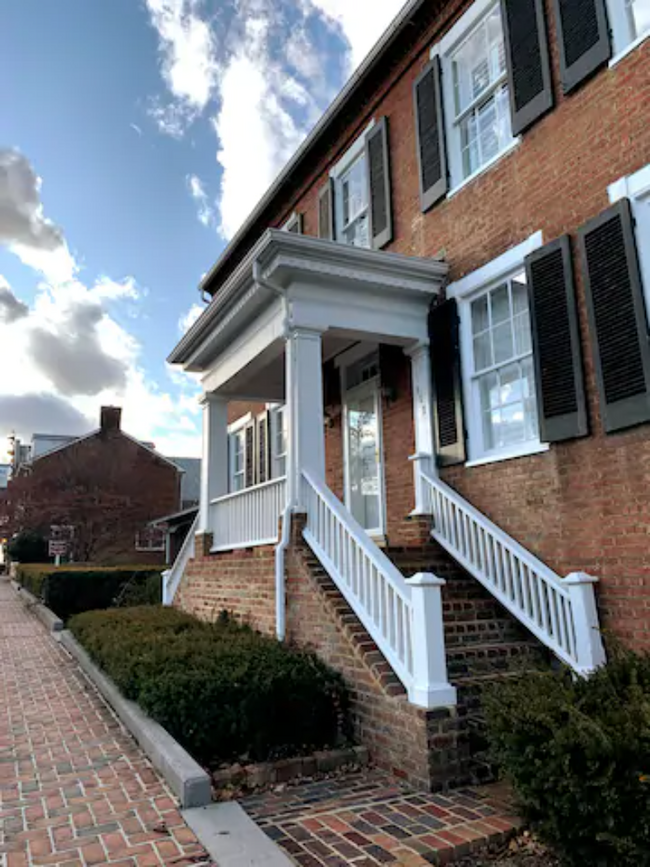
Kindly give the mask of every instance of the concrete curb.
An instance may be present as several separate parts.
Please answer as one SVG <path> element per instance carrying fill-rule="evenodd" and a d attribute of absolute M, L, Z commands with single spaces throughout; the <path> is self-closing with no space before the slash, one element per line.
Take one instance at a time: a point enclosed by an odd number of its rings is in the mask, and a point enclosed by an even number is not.
<path fill-rule="evenodd" d="M 20 600 L 25 607 L 32 611 L 45 627 L 52 632 L 61 632 L 64 628 L 64 622 L 53 612 L 45 606 L 29 591 L 22 587 L 15 581 L 11 579 L 11 584 L 18 594 Z"/>
<path fill-rule="evenodd" d="M 284 853 L 256 824 L 236 801 L 211 805 L 207 807 L 182 811 L 182 816 L 193 831 L 216 864 L 232 867 L 290 867 L 294 863 Z"/>
<path fill-rule="evenodd" d="M 139 744 L 178 798 L 183 809 L 201 807 L 211 803 L 211 782 L 209 776 L 166 730 L 142 711 L 137 704 L 124 698 L 114 683 L 92 661 L 86 652 L 69 631 L 65 629 L 60 635 L 60 642 L 79 664 Z"/>

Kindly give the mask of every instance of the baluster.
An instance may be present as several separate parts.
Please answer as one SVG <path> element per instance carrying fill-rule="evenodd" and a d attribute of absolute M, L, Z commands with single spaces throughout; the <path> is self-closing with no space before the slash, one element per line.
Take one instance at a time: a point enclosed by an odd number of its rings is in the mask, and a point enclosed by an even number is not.
<path fill-rule="evenodd" d="M 540 604 L 541 623 L 540 624 L 547 634 L 550 635 L 552 629 L 548 604 L 548 596 L 546 584 L 542 578 L 538 576 L 537 581 L 538 593 Z"/>
<path fill-rule="evenodd" d="M 566 617 L 565 598 L 556 591 L 556 602 L 558 617 L 559 629 L 561 645 L 564 650 L 571 653 L 570 638 Z"/>
<path fill-rule="evenodd" d="M 510 551 L 506 548 L 502 546 L 502 556 L 504 567 L 504 577 L 506 584 L 506 592 L 511 601 L 515 601 L 513 562 Z"/>
<path fill-rule="evenodd" d="M 553 634 L 554 641 L 561 646 L 561 639 L 559 621 L 557 606 L 557 594 L 554 588 L 550 586 L 545 582 L 546 591 L 549 602 L 549 611 L 550 611 Z"/>
<path fill-rule="evenodd" d="M 483 575 L 489 577 L 488 556 L 486 538 L 486 534 L 483 528 L 479 524 L 477 526 L 479 549 L 480 569 Z"/>
<path fill-rule="evenodd" d="M 501 558 L 501 545 L 496 539 L 492 538 L 492 545 L 494 557 L 495 579 L 496 587 L 503 592 L 504 585 L 503 566 Z"/>
<path fill-rule="evenodd" d="M 520 558 L 517 558 L 518 585 L 520 592 L 520 605 L 526 616 L 530 617 L 530 600 L 527 586 L 525 578 L 525 571 L 524 566 Z"/>

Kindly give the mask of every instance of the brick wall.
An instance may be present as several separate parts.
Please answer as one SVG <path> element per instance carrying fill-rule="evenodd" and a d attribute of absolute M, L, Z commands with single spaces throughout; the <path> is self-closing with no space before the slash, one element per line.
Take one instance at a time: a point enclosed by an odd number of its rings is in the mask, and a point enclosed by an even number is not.
<path fill-rule="evenodd" d="M 389 117 L 395 238 L 388 250 L 424 257 L 444 253 L 453 281 L 495 258 L 539 229 L 547 242 L 565 233 L 574 234 L 580 225 L 608 206 L 607 185 L 650 162 L 650 39 L 646 41 L 611 69 L 606 67 L 568 97 L 560 92 L 554 5 L 546 0 L 555 94 L 555 108 L 525 133 L 515 149 L 465 187 L 424 214 L 420 210 L 412 99 L 412 82 L 428 60 L 428 49 L 470 3 L 453 1 L 417 42 L 410 55 L 394 65 L 339 140 L 333 140 L 326 161 L 314 165 L 296 197 L 278 205 L 277 226 L 295 209 L 303 214 L 305 233 L 317 235 L 318 193 L 331 167 L 373 117 Z M 650 648 L 650 559 L 648 548 L 650 521 L 650 430 L 648 426 L 606 437 L 602 432 L 586 316 L 584 290 L 576 258 L 577 291 L 591 430 L 590 437 L 554 446 L 545 454 L 480 467 L 448 470 L 444 477 L 485 513 L 561 573 L 582 569 L 598 574 L 605 624 L 635 646 Z M 405 459 L 412 450 L 411 402 L 406 388 L 395 403 L 384 408 L 388 536 L 398 544 L 409 531 L 404 517 L 413 505 L 412 469 Z M 341 495 L 343 482 L 340 422 L 327 430 L 328 477 L 333 490 Z"/>
<path fill-rule="evenodd" d="M 221 553 L 217 555 L 209 554 L 211 536 L 197 536 L 195 558 L 189 562 L 174 600 L 174 605 L 204 620 L 215 620 L 222 611 L 228 611 L 264 634 L 275 635 L 275 566 L 274 546 L 268 546 Z"/>

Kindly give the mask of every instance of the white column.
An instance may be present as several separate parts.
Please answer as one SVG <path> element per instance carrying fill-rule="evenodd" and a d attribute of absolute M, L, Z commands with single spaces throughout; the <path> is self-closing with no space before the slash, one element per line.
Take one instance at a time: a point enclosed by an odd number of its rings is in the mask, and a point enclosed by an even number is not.
<path fill-rule="evenodd" d="M 210 532 L 209 507 L 212 500 L 228 492 L 228 471 L 227 414 L 228 406 L 227 401 L 212 394 L 205 394 L 201 400 L 203 411 L 203 428 L 200 503 L 198 533 Z"/>
<path fill-rule="evenodd" d="M 290 331 L 286 340 L 286 401 L 288 416 L 288 489 L 289 502 L 298 503 L 300 496 L 300 475 L 303 469 L 307 470 L 318 479 L 325 481 L 325 457 L 322 360 L 322 336 L 319 331 L 297 328 Z"/>
<path fill-rule="evenodd" d="M 605 664 L 606 660 L 599 623 L 594 587 L 598 579 L 583 572 L 570 573 L 563 581 L 563 585 L 568 586 L 575 634 L 577 659 L 579 672 L 586 675 Z"/>
<path fill-rule="evenodd" d="M 442 599 L 441 591 L 446 582 L 442 579 L 430 573 L 419 573 L 406 581 L 411 591 L 412 619 L 413 683 L 409 691 L 409 698 L 412 704 L 428 709 L 455 706 L 457 702 L 457 691 L 448 681 L 444 634 Z"/>
<path fill-rule="evenodd" d="M 425 471 L 430 473 L 435 471 L 435 451 L 433 421 L 433 393 L 431 379 L 429 347 L 428 342 L 420 342 L 404 351 L 411 359 L 413 406 L 413 415 L 416 452 L 410 459 L 413 463 L 415 492 L 415 507 L 412 514 L 417 515 L 430 514 L 431 508 L 428 503 L 427 490 L 422 481 L 421 472 Z"/>

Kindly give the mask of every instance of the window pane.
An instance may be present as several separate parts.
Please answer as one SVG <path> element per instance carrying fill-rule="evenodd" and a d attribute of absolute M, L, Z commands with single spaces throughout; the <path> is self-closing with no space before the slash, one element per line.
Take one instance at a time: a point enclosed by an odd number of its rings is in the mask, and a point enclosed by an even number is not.
<path fill-rule="evenodd" d="M 481 410 L 484 412 L 499 406 L 499 386 L 498 375 L 495 373 L 489 373 L 479 379 L 479 387 L 481 403 Z"/>
<path fill-rule="evenodd" d="M 523 354 L 532 350 L 530 321 L 529 314 L 526 312 L 514 318 L 513 322 L 515 337 L 515 350 L 517 354 Z"/>
<path fill-rule="evenodd" d="M 481 158 L 481 164 L 485 163 L 497 155 L 500 149 L 500 128 L 495 97 L 490 97 L 478 110 L 477 115 L 479 143 Z"/>
<path fill-rule="evenodd" d="M 475 371 L 478 372 L 493 364 L 490 337 L 489 331 L 478 337 L 474 338 L 474 363 Z"/>
<path fill-rule="evenodd" d="M 511 358 L 514 354 L 513 340 L 511 323 L 509 321 L 493 328 L 494 363 L 498 364 Z"/>
<path fill-rule="evenodd" d="M 490 451 L 500 446 L 498 439 L 501 422 L 501 415 L 499 410 L 494 410 L 483 414 L 483 429 L 484 447 L 486 451 Z"/>
<path fill-rule="evenodd" d="M 461 134 L 461 142 L 464 176 L 467 177 L 479 168 L 482 162 L 479 147 L 476 115 L 472 114 L 460 123 Z"/>
<path fill-rule="evenodd" d="M 500 403 L 503 405 L 523 400 L 524 395 L 519 363 L 515 363 L 507 366 L 500 369 L 499 373 L 500 379 Z"/>
<path fill-rule="evenodd" d="M 365 155 L 361 155 L 353 164 L 342 177 L 341 182 L 343 193 L 343 207 L 344 226 L 346 226 L 367 207 L 367 192 Z"/>
<path fill-rule="evenodd" d="M 505 70 L 505 64 L 502 27 L 500 11 L 498 5 L 476 28 L 454 55 L 452 65 L 456 107 L 457 114 L 462 112 L 468 105 L 474 101 L 494 83 Z"/>
<path fill-rule="evenodd" d="M 501 422 L 499 430 L 499 444 L 503 447 L 510 446 L 524 442 L 527 438 L 525 433 L 524 416 L 524 406 L 520 403 L 516 403 L 502 408 L 501 413 Z"/>
<path fill-rule="evenodd" d="M 472 316 L 472 332 L 475 335 L 488 329 L 489 325 L 488 314 L 488 295 L 483 295 L 471 304 Z"/>
<path fill-rule="evenodd" d="M 508 285 L 504 284 L 490 293 L 492 320 L 493 325 L 507 321 L 511 315 Z"/>
<path fill-rule="evenodd" d="M 354 246 L 365 247 L 369 247 L 368 216 L 366 215 L 359 217 L 350 225 L 344 231 L 344 238 L 347 243 Z"/>
<path fill-rule="evenodd" d="M 522 373 L 522 388 L 524 397 L 525 413 L 525 433 L 526 439 L 536 439 L 539 435 L 537 409 L 534 377 L 533 358 L 527 358 L 521 363 Z"/>
<path fill-rule="evenodd" d="M 528 296 L 527 287 L 524 274 L 520 277 L 514 278 L 511 283 L 513 307 L 514 315 L 528 310 Z"/>

